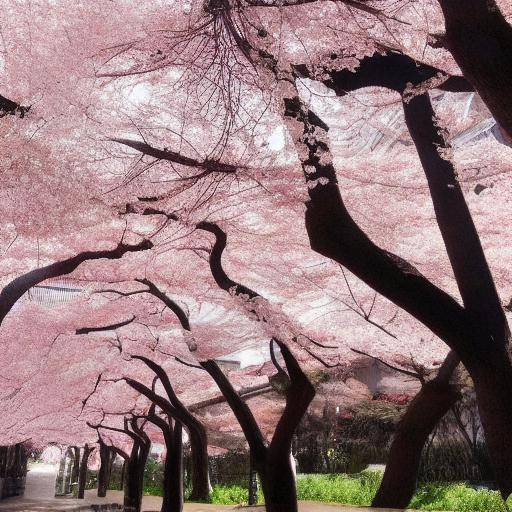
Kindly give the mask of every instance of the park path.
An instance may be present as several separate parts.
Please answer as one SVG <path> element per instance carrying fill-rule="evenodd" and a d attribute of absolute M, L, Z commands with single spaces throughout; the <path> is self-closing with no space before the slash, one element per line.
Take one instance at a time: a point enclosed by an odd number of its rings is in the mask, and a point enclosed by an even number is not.
<path fill-rule="evenodd" d="M 85 511 L 91 504 L 102 504 L 123 503 L 122 491 L 109 491 L 106 498 L 98 498 L 95 490 L 86 491 L 85 500 L 79 500 L 67 498 L 54 498 L 56 476 L 58 467 L 46 464 L 32 464 L 27 475 L 26 487 L 24 496 L 10 498 L 0 501 L 0 512 L 56 512 L 65 511 L 72 512 Z M 264 507 L 244 507 L 186 503 L 183 512 L 216 512 L 233 511 L 244 512 L 264 512 Z M 369 509 L 348 507 L 310 502 L 300 502 L 299 507 L 299 512 L 368 512 Z M 144 496 L 142 509 L 146 512 L 159 512 L 162 502 L 160 497 Z M 390 508 L 380 512 L 393 512 Z M 370 509 L 374 512 L 379 512 L 377 509 Z"/>

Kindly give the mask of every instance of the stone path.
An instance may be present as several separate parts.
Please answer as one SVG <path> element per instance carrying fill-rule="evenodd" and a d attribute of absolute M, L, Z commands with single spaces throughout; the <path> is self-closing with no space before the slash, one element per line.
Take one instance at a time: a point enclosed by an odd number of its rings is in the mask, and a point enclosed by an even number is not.
<path fill-rule="evenodd" d="M 23 497 L 10 498 L 0 501 L 0 512 L 57 512 L 61 511 L 74 512 L 90 510 L 90 505 L 119 503 L 123 503 L 123 493 L 119 491 L 109 491 L 106 498 L 97 498 L 95 490 L 86 491 L 85 500 L 78 500 L 66 498 L 55 498 L 54 495 L 57 467 L 43 464 L 34 464 L 30 468 L 27 478 L 25 493 Z M 185 503 L 184 512 L 222 512 L 226 511 L 251 512 L 263 512 L 265 507 L 248 507 Z M 368 511 L 368 509 L 362 508 L 347 507 L 311 502 L 300 502 L 299 507 L 299 512 L 357 512 Z M 143 511 L 160 512 L 161 502 L 161 497 L 144 496 L 142 507 Z M 393 512 L 390 508 L 380 512 Z M 379 512 L 377 509 L 370 509 L 374 512 Z"/>

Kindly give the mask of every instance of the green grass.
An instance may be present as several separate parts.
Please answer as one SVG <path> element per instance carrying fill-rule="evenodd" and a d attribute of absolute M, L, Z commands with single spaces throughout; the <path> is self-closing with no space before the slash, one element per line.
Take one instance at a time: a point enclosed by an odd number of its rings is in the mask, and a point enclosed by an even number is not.
<path fill-rule="evenodd" d="M 375 472 L 363 472 L 353 476 L 344 474 L 322 475 L 299 475 L 297 482 L 297 494 L 299 500 L 306 500 L 347 504 L 364 506 L 369 505 L 380 484 L 381 478 L 381 473 Z"/>
<path fill-rule="evenodd" d="M 382 472 L 364 472 L 354 475 L 341 474 L 325 475 L 299 475 L 297 483 L 298 500 L 306 500 L 360 506 L 369 506 L 380 484 Z M 486 490 L 476 490 L 464 483 L 434 483 L 420 486 L 409 507 L 413 509 L 436 511 L 471 512 L 508 512 L 506 507 L 498 492 Z M 211 503 L 231 505 L 246 504 L 248 499 L 248 490 L 240 485 L 214 485 L 211 497 Z M 160 487 L 147 486 L 145 490 L 146 494 L 161 495 Z M 260 490 L 258 503 L 263 503 L 263 497 Z"/>
<path fill-rule="evenodd" d="M 483 512 L 505 512 L 508 510 L 498 491 L 480 490 L 476 490 L 463 483 L 450 483 L 448 484 L 428 484 L 420 487 L 411 501 L 410 508 L 414 508 L 424 510 L 450 510 L 458 512 L 470 512 L 474 511 Z"/>

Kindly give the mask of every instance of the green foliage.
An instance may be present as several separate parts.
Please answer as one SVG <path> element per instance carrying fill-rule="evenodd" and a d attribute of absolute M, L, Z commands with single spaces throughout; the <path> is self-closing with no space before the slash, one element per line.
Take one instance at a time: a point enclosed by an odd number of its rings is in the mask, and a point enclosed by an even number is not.
<path fill-rule="evenodd" d="M 326 475 L 299 475 L 297 483 L 297 492 L 299 500 L 308 500 L 326 502 L 331 502 L 356 505 L 370 505 L 371 501 L 379 486 L 382 478 L 382 473 L 378 472 L 365 472 L 355 475 L 338 474 Z"/>
<path fill-rule="evenodd" d="M 314 474 L 298 476 L 297 487 L 298 500 L 304 500 L 337 503 L 348 505 L 365 506 L 369 505 L 379 486 L 382 478 L 382 472 L 377 472 L 364 471 L 356 475 L 338 474 L 326 475 Z M 471 512 L 507 512 L 506 506 L 498 492 L 487 490 L 476 490 L 463 483 L 436 483 L 421 485 L 410 504 L 410 509 L 436 511 Z M 215 485 L 210 499 L 212 503 L 229 505 L 246 504 L 248 499 L 248 492 L 246 488 L 238 485 Z M 263 503 L 263 497 L 260 489 L 258 503 Z"/>
<path fill-rule="evenodd" d="M 225 485 L 214 485 L 211 495 L 211 503 L 216 504 L 234 505 L 239 504 L 248 504 L 248 489 L 237 485 L 233 485 L 229 486 Z M 258 499 L 258 503 L 264 503 L 263 496 L 260 489 Z"/>
<path fill-rule="evenodd" d="M 413 498 L 410 507 L 425 510 L 451 510 L 457 512 L 471 512 L 475 511 L 490 512 L 506 512 L 507 508 L 498 491 L 483 490 L 476 490 L 463 483 L 449 484 L 437 484 L 425 484 L 420 487 Z"/>
<path fill-rule="evenodd" d="M 161 485 L 156 486 L 152 485 L 145 485 L 144 487 L 144 491 L 143 491 L 145 495 L 156 496 L 163 496 L 163 491 Z"/>
<path fill-rule="evenodd" d="M 162 463 L 151 457 L 148 457 L 145 468 L 144 473 L 144 486 L 149 488 L 154 487 L 160 487 L 163 480 L 163 471 L 164 467 Z"/>
<path fill-rule="evenodd" d="M 507 512 L 507 508 L 498 492 L 483 489 L 477 490 L 464 483 L 432 483 L 420 486 L 412 500 L 409 508 L 434 511 L 473 512 Z M 303 500 L 308 500 L 356 505 L 369 505 L 380 484 L 382 473 L 365 471 L 357 475 L 299 475 L 298 482 L 298 499 Z"/>

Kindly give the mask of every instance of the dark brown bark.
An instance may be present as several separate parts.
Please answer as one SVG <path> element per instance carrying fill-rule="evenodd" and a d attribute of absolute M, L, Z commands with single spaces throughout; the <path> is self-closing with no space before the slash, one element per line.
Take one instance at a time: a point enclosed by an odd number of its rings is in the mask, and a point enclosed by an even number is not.
<path fill-rule="evenodd" d="M 173 427 L 173 419 L 169 416 L 165 419 L 157 415 L 155 411 L 157 404 L 153 404 L 146 417 L 151 422 L 158 427 L 162 431 L 166 448 L 166 456 L 164 464 L 164 469 L 162 487 L 163 496 L 161 512 L 181 512 L 183 508 L 184 497 L 183 480 L 183 455 L 182 426 L 180 422 L 175 421 Z"/>
<path fill-rule="evenodd" d="M 145 363 L 159 378 L 166 392 L 168 399 L 159 396 L 147 387 L 137 383 L 133 386 L 134 381 L 127 379 L 128 384 L 135 388 L 159 406 L 164 412 L 180 422 L 188 430 L 191 449 L 192 463 L 192 488 L 190 499 L 197 501 L 208 501 L 210 492 L 210 487 L 208 467 L 207 438 L 206 430 L 201 422 L 191 414 L 177 396 L 174 390 L 167 374 L 162 367 L 147 358 L 140 356 L 133 356 L 134 359 L 138 359 Z"/>
<path fill-rule="evenodd" d="M 295 475 L 291 463 L 291 443 L 293 434 L 315 394 L 314 389 L 287 346 L 274 337 L 270 344 L 272 360 L 278 372 L 287 381 L 285 410 L 279 420 L 270 443 L 268 447 L 249 408 L 236 391 L 214 361 L 209 360 L 201 363 L 216 382 L 235 415 L 243 431 L 250 448 L 252 462 L 259 476 L 265 500 L 266 510 L 270 512 L 297 512 L 297 503 Z M 228 292 L 252 300 L 262 296 L 258 292 L 228 277 L 222 265 L 222 256 L 227 244 L 227 235 L 218 225 L 208 222 L 199 222 L 195 228 L 211 232 L 216 238 L 210 253 L 209 262 L 212 275 L 219 287 Z M 273 342 L 278 344 L 286 364 L 288 375 L 276 361 L 273 351 Z M 263 316 L 258 316 L 258 321 L 267 322 L 268 319 Z"/>
<path fill-rule="evenodd" d="M 289 382 L 286 391 L 286 402 L 285 409 L 276 427 L 272 440 L 268 446 L 250 409 L 238 394 L 215 361 L 209 360 L 201 363 L 215 381 L 223 394 L 236 417 L 242 429 L 250 448 L 251 460 L 259 476 L 265 500 L 265 507 L 268 512 L 297 512 L 296 482 L 291 462 L 291 444 L 293 434 L 315 394 L 315 390 L 293 356 L 287 346 L 275 339 L 279 345 L 288 371 Z"/>
<path fill-rule="evenodd" d="M 0 117 L 3 117 L 7 115 L 17 115 L 22 119 L 29 110 L 30 110 L 31 106 L 24 106 L 10 99 L 0 95 Z"/>
<path fill-rule="evenodd" d="M 88 462 L 90 455 L 95 448 L 86 444 L 83 449 L 82 459 L 80 464 L 78 486 L 78 493 L 77 495 L 78 499 L 83 499 L 84 495 L 87 478 Z"/>
<path fill-rule="evenodd" d="M 181 512 L 183 509 L 184 497 L 183 488 L 184 484 L 183 479 L 183 455 L 182 432 L 182 426 L 180 422 L 175 421 L 172 435 L 171 446 L 168 446 L 168 453 L 166 459 L 164 473 L 164 487 L 167 491 L 168 497 L 165 509 L 163 504 L 161 512 Z"/>
<path fill-rule="evenodd" d="M 143 483 L 144 471 L 151 444 L 149 438 L 138 424 L 136 418 L 129 422 L 125 422 L 125 431 L 129 434 L 133 441 L 132 449 L 129 457 L 126 462 L 125 473 L 124 498 L 124 507 L 129 512 L 140 512 L 143 493 Z"/>
<path fill-rule="evenodd" d="M 319 153 L 329 151 L 327 139 L 328 127 L 313 113 L 303 108 L 298 97 L 285 100 L 286 116 L 294 118 L 303 124 L 306 144 L 309 154 L 302 164 L 314 168 L 315 172 L 304 173 L 307 182 L 324 178 L 329 182 L 325 185 L 308 188 L 310 199 L 307 205 L 306 225 L 312 249 L 343 265 L 374 289 L 419 320 L 455 350 L 475 382 L 478 404 L 490 453 L 493 461 L 498 483 L 503 496 L 508 496 L 512 489 L 512 409 L 503 396 L 512 391 L 512 368 L 506 348 L 509 338 L 508 326 L 478 236 L 451 163 L 439 154 L 447 146 L 435 122 L 434 114 L 427 94 L 412 95 L 404 100 L 405 117 L 429 184 L 437 220 L 464 304 L 460 306 L 455 299 L 428 280 L 407 262 L 375 245 L 352 219 L 343 202 L 333 165 L 320 162 Z M 332 80 L 341 92 L 368 85 L 383 85 L 404 94 L 407 84 L 403 79 L 404 73 L 371 72 L 375 58 L 363 60 L 362 71 L 364 80 L 354 79 L 358 74 L 335 73 Z M 310 136 L 316 132 L 324 133 L 326 137 Z M 410 64 L 405 63 L 408 73 L 414 71 Z M 410 82 L 416 84 L 422 82 L 420 78 Z M 493 394 L 503 399 L 489 399 Z"/>
<path fill-rule="evenodd" d="M 397 428 L 391 447 L 382 482 L 372 502 L 372 507 L 387 508 L 406 508 L 411 500 L 416 488 L 417 478 L 422 451 L 431 433 L 442 418 L 460 398 L 460 394 L 456 385 L 450 383 L 450 378 L 458 363 L 458 357 L 451 351 L 438 374 L 433 380 L 422 385 L 421 389 L 408 406 L 406 411 Z"/>
<path fill-rule="evenodd" d="M 99 439 L 100 467 L 98 475 L 98 497 L 105 497 L 107 492 L 110 480 L 111 473 L 113 460 L 112 456 L 113 451 L 110 446 L 106 445 L 100 437 Z"/>
<path fill-rule="evenodd" d="M 510 50 L 512 46 L 512 28 L 507 22 L 494 0 L 438 0 L 444 13 L 446 34 L 444 41 L 465 76 L 482 98 L 495 118 L 511 140 L 512 138 L 512 54 Z"/>

